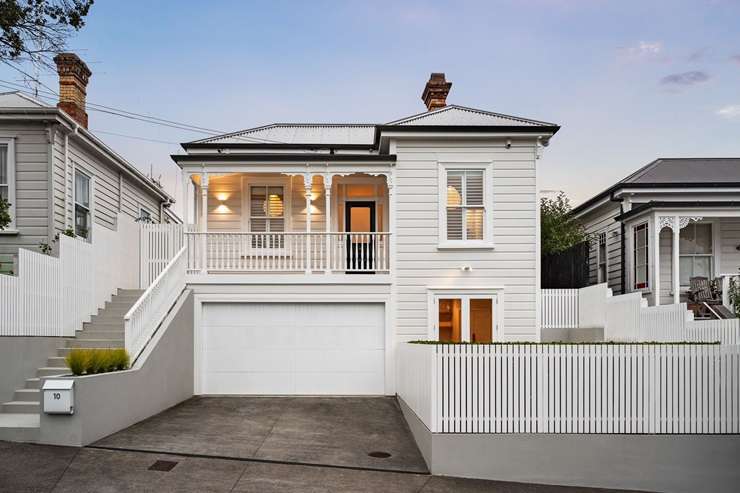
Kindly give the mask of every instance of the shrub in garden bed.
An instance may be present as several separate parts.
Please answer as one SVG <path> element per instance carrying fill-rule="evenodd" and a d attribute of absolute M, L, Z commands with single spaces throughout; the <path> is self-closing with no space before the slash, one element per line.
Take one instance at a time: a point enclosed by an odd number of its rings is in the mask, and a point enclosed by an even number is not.
<path fill-rule="evenodd" d="M 89 375 L 93 374 L 124 370 L 128 368 L 130 363 L 130 357 L 126 350 L 122 348 L 110 349 L 91 349 L 75 348 L 70 351 L 65 360 L 72 373 L 77 376 L 85 374 Z"/>

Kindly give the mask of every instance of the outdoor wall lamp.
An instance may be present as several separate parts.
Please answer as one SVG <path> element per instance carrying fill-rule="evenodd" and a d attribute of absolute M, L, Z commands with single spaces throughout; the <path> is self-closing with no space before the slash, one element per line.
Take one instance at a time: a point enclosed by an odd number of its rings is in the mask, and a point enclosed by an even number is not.
<path fill-rule="evenodd" d="M 464 272 L 470 272 L 473 270 L 471 266 L 469 265 L 465 265 L 461 266 L 460 270 Z"/>

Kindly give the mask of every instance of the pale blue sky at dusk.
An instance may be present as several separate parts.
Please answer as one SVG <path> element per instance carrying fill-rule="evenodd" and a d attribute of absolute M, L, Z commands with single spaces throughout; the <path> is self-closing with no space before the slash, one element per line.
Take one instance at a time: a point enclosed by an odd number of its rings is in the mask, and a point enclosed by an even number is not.
<path fill-rule="evenodd" d="M 563 189 L 578 203 L 659 156 L 740 156 L 740 1 L 590 1 L 582 0 L 458 1 L 191 2 L 97 1 L 83 31 L 70 41 L 70 48 L 88 62 L 93 74 L 88 90 L 88 101 L 225 131 L 232 131 L 277 121 L 318 122 L 384 122 L 425 110 L 419 96 L 431 71 L 445 72 L 453 87 L 447 102 L 558 123 L 562 127 L 540 160 L 540 189 Z M 180 193 L 179 171 L 168 155 L 179 151 L 178 145 L 140 141 L 101 133 L 111 132 L 176 143 L 206 135 L 160 127 L 90 111 L 90 128 L 115 149 L 147 172 L 151 164 L 173 194 Z M 20 76 L 3 66 L 0 80 L 18 80 Z M 56 89 L 55 74 L 45 74 L 43 82 Z"/>

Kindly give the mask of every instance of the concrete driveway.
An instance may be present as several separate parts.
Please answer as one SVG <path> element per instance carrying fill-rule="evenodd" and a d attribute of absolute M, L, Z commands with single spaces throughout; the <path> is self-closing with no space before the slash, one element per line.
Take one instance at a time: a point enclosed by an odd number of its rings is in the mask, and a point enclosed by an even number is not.
<path fill-rule="evenodd" d="M 243 459 L 413 473 L 428 473 L 427 466 L 410 433 L 394 397 L 195 397 L 160 414 L 96 442 L 93 447 L 122 450 L 182 454 L 229 459 Z"/>

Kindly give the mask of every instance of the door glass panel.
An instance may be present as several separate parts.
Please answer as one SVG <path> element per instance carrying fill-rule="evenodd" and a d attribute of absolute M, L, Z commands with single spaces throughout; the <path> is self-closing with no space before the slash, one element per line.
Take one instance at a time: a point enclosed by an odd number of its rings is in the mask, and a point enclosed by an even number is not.
<path fill-rule="evenodd" d="M 493 323 L 492 298 L 486 299 L 470 299 L 470 332 L 471 342 L 484 343 L 492 342 Z"/>
<path fill-rule="evenodd" d="M 359 207 L 353 206 L 350 211 L 350 231 L 355 232 L 371 232 L 371 209 L 368 207 Z"/>
<path fill-rule="evenodd" d="M 439 312 L 438 316 L 439 338 L 439 342 L 461 342 L 462 314 L 462 299 L 439 299 Z"/>

